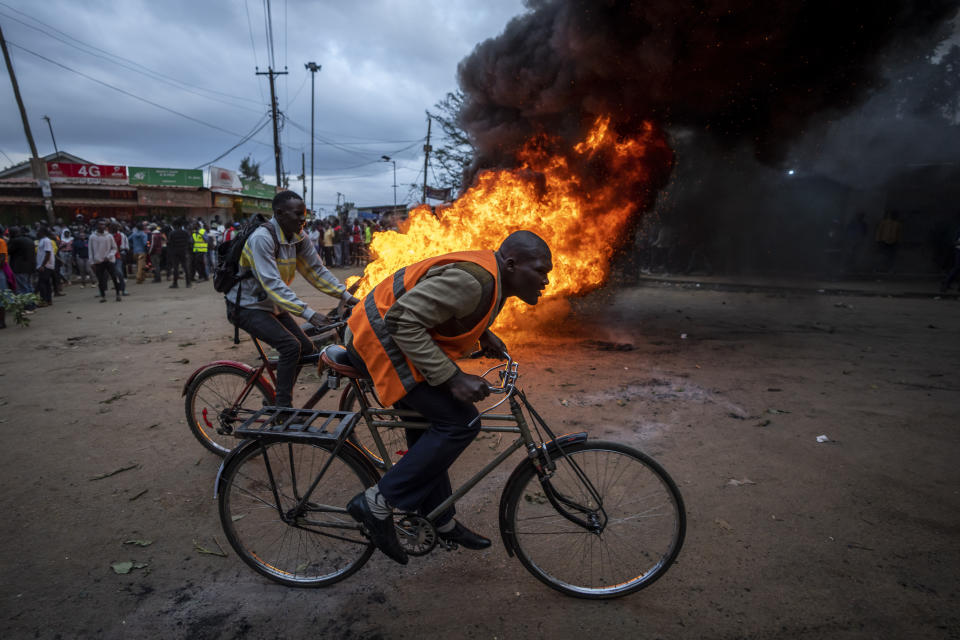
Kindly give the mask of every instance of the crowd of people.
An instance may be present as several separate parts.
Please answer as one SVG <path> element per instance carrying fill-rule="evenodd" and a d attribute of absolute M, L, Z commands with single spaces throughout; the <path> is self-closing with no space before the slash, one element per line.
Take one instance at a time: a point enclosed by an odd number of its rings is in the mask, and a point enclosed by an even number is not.
<path fill-rule="evenodd" d="M 201 219 L 157 219 L 132 222 L 101 218 L 86 219 L 78 215 L 72 223 L 16 225 L 0 229 L 0 291 L 7 289 L 16 294 L 36 293 L 40 302 L 25 305 L 27 312 L 54 304 L 54 298 L 65 295 L 64 288 L 69 285 L 97 288 L 100 302 L 106 302 L 109 286 L 113 287 L 113 300 L 120 302 L 128 295 L 127 282 L 133 278 L 138 283 L 168 281 L 171 288 L 178 288 L 181 277 L 188 288 L 196 281 L 208 281 L 216 264 L 216 248 L 239 231 L 243 222 L 221 222 L 218 215 L 206 222 Z M 332 216 L 308 224 L 307 235 L 327 267 L 364 266 L 369 258 L 369 246 L 373 233 L 383 228 L 379 223 L 367 220 L 344 223 Z M 5 328 L 4 307 L 0 301 L 0 328 Z"/>

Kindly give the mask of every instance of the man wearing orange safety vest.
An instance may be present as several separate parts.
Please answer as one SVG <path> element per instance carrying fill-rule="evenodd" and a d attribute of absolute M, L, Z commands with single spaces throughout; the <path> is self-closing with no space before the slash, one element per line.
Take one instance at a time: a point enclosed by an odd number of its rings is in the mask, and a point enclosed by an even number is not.
<path fill-rule="evenodd" d="M 533 306 L 538 302 L 552 268 L 551 250 L 540 237 L 526 230 L 511 233 L 496 251 L 466 251 L 437 256 L 403 268 L 377 286 L 352 311 L 344 344 L 354 366 L 370 375 L 381 403 L 420 412 L 432 426 L 428 429 L 407 431 L 408 452 L 372 487 L 354 497 L 347 506 L 349 513 L 366 527 L 372 542 L 389 557 L 405 565 L 408 557 L 398 541 L 391 516 L 391 508 L 427 514 L 452 494 L 447 470 L 480 431 L 475 404 L 490 394 L 484 378 L 461 371 L 454 361 L 472 352 L 478 341 L 486 356 L 501 358 L 506 346 L 489 329 L 507 298 L 514 296 Z M 455 521 L 452 507 L 433 522 L 441 539 L 471 549 L 485 549 L 491 542 Z"/>

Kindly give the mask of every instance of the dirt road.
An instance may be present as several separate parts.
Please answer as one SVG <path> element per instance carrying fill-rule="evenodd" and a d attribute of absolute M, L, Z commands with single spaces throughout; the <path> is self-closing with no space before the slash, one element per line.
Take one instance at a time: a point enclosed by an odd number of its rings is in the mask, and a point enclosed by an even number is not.
<path fill-rule="evenodd" d="M 253 361 L 249 341 L 234 349 L 221 300 L 208 285 L 170 291 L 165 284 L 130 284 L 131 297 L 98 305 L 91 289 L 68 288 L 68 296 L 34 315 L 31 328 L 0 331 L 0 477 L 5 488 L 0 504 L 0 636 L 7 638 L 424 638 L 960 638 L 960 466 L 956 461 L 960 440 L 960 307 L 955 300 L 912 300 L 635 288 L 582 301 L 572 327 L 533 346 L 515 346 L 528 396 L 558 431 L 588 430 L 593 436 L 629 442 L 656 457 L 678 482 L 688 507 L 688 538 L 678 561 L 663 579 L 633 596 L 601 603 L 569 599 L 543 586 L 505 553 L 496 527 L 496 505 L 509 463 L 478 487 L 460 508 L 461 519 L 495 540 L 487 552 L 437 552 L 401 568 L 378 554 L 359 573 L 329 590 L 292 590 L 250 572 L 227 546 L 226 558 L 199 552 L 225 545 L 211 491 L 219 460 L 202 449 L 185 427 L 180 387 L 197 365 L 219 357 Z M 479 440 L 456 468 L 460 478 L 489 458 L 497 442 Z M 110 566 L 124 560 L 144 565 L 120 576 Z M 602 350 L 596 341 L 634 345 L 631 351 Z M 307 296 L 317 307 L 329 306 L 322 294 Z"/>

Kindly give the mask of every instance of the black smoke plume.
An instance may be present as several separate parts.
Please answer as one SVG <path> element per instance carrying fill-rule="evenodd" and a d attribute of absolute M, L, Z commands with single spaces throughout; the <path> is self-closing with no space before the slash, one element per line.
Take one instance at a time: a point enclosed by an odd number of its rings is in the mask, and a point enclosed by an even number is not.
<path fill-rule="evenodd" d="M 647 119 L 662 127 L 685 127 L 710 133 L 721 145 L 731 148 L 748 143 L 762 162 L 777 162 L 816 114 L 848 111 L 881 85 L 883 54 L 894 46 L 909 48 L 927 40 L 958 10 L 958 0 L 823 0 L 805 1 L 707 0 L 701 1 L 529 0 L 528 12 L 512 20 L 501 35 L 480 44 L 459 66 L 459 83 L 467 96 L 459 120 L 474 142 L 478 153 L 465 185 L 478 169 L 513 166 L 515 151 L 534 134 L 547 133 L 576 143 L 600 115 L 610 116 L 616 131 L 629 136 Z"/>

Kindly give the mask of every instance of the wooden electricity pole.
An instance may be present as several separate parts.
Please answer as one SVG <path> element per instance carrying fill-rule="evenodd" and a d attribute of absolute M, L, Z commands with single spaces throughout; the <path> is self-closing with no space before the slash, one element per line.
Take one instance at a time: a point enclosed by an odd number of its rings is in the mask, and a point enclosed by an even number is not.
<path fill-rule="evenodd" d="M 281 72 L 275 71 L 269 66 L 267 72 L 260 72 L 256 69 L 256 75 L 268 75 L 269 77 L 271 100 L 271 109 L 273 124 L 273 131 L 275 166 L 277 185 L 281 186 L 282 176 L 281 167 L 282 169 L 281 150 L 279 141 L 277 100 L 276 98 L 274 77 L 278 75 L 285 75 L 289 72 L 285 71 Z"/>
<path fill-rule="evenodd" d="M 0 47 L 3 53 L 22 121 L 25 133 L 31 152 L 31 159 L 30 163 L 33 177 L 38 183 L 42 181 L 50 188 L 45 164 L 40 161 L 23 102 L 2 29 L 0 27 Z M 53 207 L 49 196 L 45 192 L 44 197 L 48 221 L 53 224 L 54 220 Z"/>
<path fill-rule="evenodd" d="M 428 129 L 426 139 L 426 143 L 423 148 L 425 153 L 424 170 L 423 193 L 422 202 L 426 205 L 427 199 L 427 178 L 429 154 L 432 149 L 430 142 L 432 118 L 430 116 L 429 112 L 427 112 L 428 124 Z"/>

